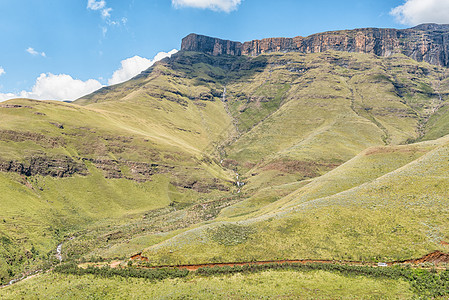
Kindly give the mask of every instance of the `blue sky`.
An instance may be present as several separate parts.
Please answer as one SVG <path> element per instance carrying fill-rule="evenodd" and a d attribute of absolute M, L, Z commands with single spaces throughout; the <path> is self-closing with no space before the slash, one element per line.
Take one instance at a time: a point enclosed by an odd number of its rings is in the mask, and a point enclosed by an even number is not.
<path fill-rule="evenodd" d="M 151 65 L 156 54 L 160 58 L 173 49 L 179 49 L 182 38 L 192 32 L 240 41 L 279 36 L 291 37 L 300 35 L 305 36 L 322 31 L 368 27 L 385 27 L 404 28 L 424 22 L 449 23 L 449 0 L 379 0 L 375 1 L 351 0 L 346 1 L 326 0 L 304 1 L 298 0 L 82 0 L 0 0 L 0 39 L 2 43 L 0 50 L 0 101 L 19 96 L 42 99 L 71 100 L 102 86 L 126 80 Z"/>

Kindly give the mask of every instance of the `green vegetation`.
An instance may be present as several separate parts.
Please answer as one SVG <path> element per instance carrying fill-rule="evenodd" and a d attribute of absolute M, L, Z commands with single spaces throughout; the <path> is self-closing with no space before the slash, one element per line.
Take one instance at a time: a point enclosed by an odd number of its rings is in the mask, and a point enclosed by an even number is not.
<path fill-rule="evenodd" d="M 233 224 L 224 224 L 214 228 L 208 229 L 209 234 L 211 239 L 219 244 L 226 246 L 242 244 L 248 240 L 253 232 L 250 226 L 241 226 Z"/>
<path fill-rule="evenodd" d="M 163 208 L 175 203 L 179 206 L 190 207 L 200 203 L 224 197 L 232 187 L 229 182 L 232 178 L 226 170 L 222 170 L 207 154 L 201 154 L 201 133 L 189 133 L 198 137 L 191 144 L 200 147 L 186 146 L 189 142 L 180 137 L 175 138 L 175 134 L 163 134 L 171 139 L 154 137 L 164 132 L 148 124 L 155 121 L 144 116 L 140 119 L 136 116 L 130 121 L 129 115 L 95 110 L 64 103 L 23 100 L 7 101 L 11 106 L 0 108 L 3 121 L 0 130 L 0 164 L 6 171 L 12 164 L 14 172 L 0 172 L 0 184 L 2 191 L 0 206 L 0 236 L 4 236 L 0 248 L 0 283 L 5 283 L 25 270 L 38 268 L 40 263 L 53 256 L 57 244 L 73 236 L 86 235 L 92 238 L 88 244 L 66 252 L 79 255 L 80 250 L 83 254 L 104 243 L 97 243 L 98 236 L 92 237 L 91 231 L 106 236 L 117 227 L 138 223 L 147 212 Z M 137 231 L 135 227 L 124 238 Z M 212 134 L 212 128 L 205 134 Z"/>
<path fill-rule="evenodd" d="M 246 299 L 269 297 L 267 298 L 307 299 L 328 298 L 361 299 L 398 298 L 407 299 L 413 296 L 408 283 L 400 279 L 376 279 L 367 277 L 355 276 L 348 277 L 323 271 L 305 272 L 283 271 L 268 271 L 254 274 L 240 274 L 206 277 L 188 277 L 184 279 L 169 279 L 155 282 L 137 278 L 125 278 L 121 277 L 109 278 L 104 278 L 91 275 L 81 276 L 50 273 L 19 283 L 15 286 L 0 291 L 0 295 L 5 299 L 30 298 L 61 299 L 88 298 L 94 296 L 99 298 L 118 299 L 128 298 L 145 299 L 151 298 L 158 299 L 190 298 L 199 299 L 227 299 L 231 298 Z"/>
<path fill-rule="evenodd" d="M 284 264 L 250 265 L 245 266 L 204 268 L 198 270 L 197 273 L 201 275 L 232 274 L 237 273 L 248 273 L 259 272 L 265 270 L 279 270 L 314 271 L 319 270 L 342 274 L 346 276 L 365 276 L 373 278 L 381 278 L 402 279 L 409 282 L 414 293 L 420 296 L 433 298 L 445 296 L 449 295 L 449 271 L 445 271 L 440 273 L 436 271 L 404 269 L 399 267 L 379 268 L 374 267 L 354 266 L 338 264 L 321 264 L 317 263 L 309 264 L 304 264 L 286 263 Z"/>
<path fill-rule="evenodd" d="M 97 283 L 89 285 L 88 289 L 95 289 L 100 282 L 107 282 L 106 278 L 110 278 L 109 284 L 122 286 L 124 277 L 129 285 L 131 278 L 142 278 L 151 282 L 142 282 L 145 286 L 151 285 L 170 294 L 174 292 L 173 288 L 180 285 L 187 287 L 183 291 L 184 296 L 195 296 L 206 297 L 207 294 L 201 294 L 191 288 L 193 282 L 201 281 L 203 288 L 213 282 L 219 282 L 214 291 L 215 296 L 224 297 L 230 293 L 253 298 L 258 294 L 266 296 L 272 294 L 265 288 L 261 288 L 267 279 L 276 280 L 270 284 L 280 288 L 275 290 L 276 295 L 291 298 L 299 295 L 303 296 L 304 283 L 309 283 L 311 278 L 315 278 L 314 290 L 315 294 L 310 297 L 334 297 L 338 294 L 328 294 L 331 292 L 353 297 L 357 295 L 373 297 L 411 297 L 412 293 L 417 296 L 427 298 L 443 297 L 449 295 L 449 271 L 442 271 L 397 267 L 375 267 L 322 263 L 288 263 L 276 264 L 272 264 L 225 267 L 201 268 L 194 272 L 190 272 L 185 269 L 146 269 L 131 267 L 114 269 L 107 267 L 95 267 L 79 268 L 74 264 L 64 264 L 56 267 L 51 276 L 55 279 L 67 277 L 76 282 L 83 282 L 83 277 L 87 276 Z M 353 285 L 349 283 L 354 281 L 363 287 L 377 286 L 390 287 L 386 290 L 369 290 L 370 294 L 360 289 L 354 289 Z M 55 291 L 61 290 L 60 286 L 52 289 L 45 288 L 37 289 L 37 295 L 50 297 Z M 6 298 L 23 294 L 18 283 L 18 287 L 4 289 Z M 227 292 L 220 290 L 231 282 L 235 284 L 236 274 L 244 275 L 244 280 L 236 287 L 231 285 Z M 249 278 L 258 279 L 261 290 L 252 290 L 250 285 L 255 283 Z M 294 284 L 289 287 L 296 293 L 290 294 L 282 294 L 289 283 Z M 116 297 L 108 287 L 104 292 L 103 296 Z M 134 289 L 130 295 L 141 296 L 142 289 Z M 333 283 L 321 281 L 325 278 L 334 278 Z M 286 279 L 286 275 L 290 275 L 293 279 Z M 175 278 L 185 278 L 174 281 Z M 37 278 L 32 281 L 42 281 Z M 336 288 L 337 281 L 340 287 Z"/>
<path fill-rule="evenodd" d="M 150 280 L 161 280 L 169 278 L 181 278 L 186 277 L 189 273 L 189 271 L 185 269 L 171 269 L 167 268 L 161 269 L 141 269 L 129 267 L 124 269 L 119 268 L 101 267 L 101 268 L 89 266 L 86 268 L 80 268 L 75 264 L 62 264 L 64 265 L 59 265 L 55 268 L 54 272 L 58 273 L 67 274 L 78 275 L 80 276 L 90 274 L 96 275 L 102 277 L 112 277 L 119 276 L 127 278 L 129 277 L 138 278 L 144 278 Z"/>
<path fill-rule="evenodd" d="M 165 264 L 170 261 L 182 264 L 228 261 L 245 261 L 291 259 L 303 258 L 372 261 L 392 261 L 422 256 L 434 250 L 448 251 L 445 242 L 449 234 L 446 228 L 449 180 L 446 175 L 449 167 L 443 160 L 448 156 L 449 146 L 446 137 L 437 141 L 413 145 L 369 149 L 352 160 L 323 176 L 319 177 L 287 196 L 257 209 L 253 204 L 254 199 L 245 200 L 224 210 L 217 220 L 229 226 L 237 224 L 251 230 L 251 236 L 241 244 L 223 246 L 205 233 L 222 223 L 196 228 L 147 249 L 144 254 L 154 264 Z M 238 232 L 228 230 L 226 240 L 238 239 Z M 253 211 L 242 215 L 240 211 Z"/>
<path fill-rule="evenodd" d="M 309 258 L 314 259 L 384 261 L 419 257 L 434 250 L 449 251 L 448 205 L 449 193 L 448 161 L 449 151 L 447 98 L 449 94 L 449 82 L 446 69 L 413 61 L 401 55 L 382 58 L 360 53 L 327 52 L 314 54 L 272 53 L 255 57 L 213 56 L 192 52 L 182 52 L 160 62 L 128 82 L 105 88 L 72 103 L 18 99 L 0 104 L 0 241 L 0 283 L 4 284 L 24 273 L 57 265 L 56 248 L 62 241 L 62 259 L 73 263 L 125 259 L 140 252 L 154 265 Z M 368 286 L 398 287 L 394 295 L 402 295 L 403 287 L 413 283 L 369 277 L 359 280 Z M 306 282 L 317 276 L 321 291 L 326 280 L 333 276 L 350 290 L 356 286 L 345 277 L 322 270 L 305 276 Z M 247 276 L 266 282 L 271 277 L 285 280 L 290 271 L 271 271 Z M 164 284 L 180 283 L 194 296 L 199 294 L 187 277 L 182 279 L 164 279 Z M 36 278 L 53 278 L 63 287 L 64 276 L 84 284 L 86 279 L 53 273 Z M 99 284 L 116 281 L 126 290 L 124 281 L 108 271 L 112 277 L 93 280 Z M 29 290 L 37 295 L 53 297 L 60 287 L 50 287 L 50 294 L 43 294 L 36 286 Z M 240 290 L 233 294 L 215 290 L 208 295 L 244 297 Z M 228 275 L 222 288 L 238 280 L 235 275 Z M 199 278 L 209 287 L 217 278 Z M 92 284 L 85 293 L 98 293 Z M 283 290 L 287 298 L 299 295 Z M 356 289 L 353 295 L 367 295 Z M 250 287 L 244 282 L 239 287 Z"/>

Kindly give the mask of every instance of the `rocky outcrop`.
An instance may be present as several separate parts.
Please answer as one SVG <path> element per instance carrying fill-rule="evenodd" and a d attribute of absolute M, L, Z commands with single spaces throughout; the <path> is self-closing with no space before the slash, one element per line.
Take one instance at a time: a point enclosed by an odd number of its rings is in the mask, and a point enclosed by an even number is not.
<path fill-rule="evenodd" d="M 187 189 L 191 189 L 198 192 L 203 193 L 208 193 L 212 191 L 213 190 L 225 191 L 229 191 L 229 187 L 223 185 L 219 183 L 218 179 L 214 178 L 215 179 L 202 179 L 201 182 L 197 180 L 185 178 L 179 178 L 183 181 L 177 182 L 171 182 L 172 185 L 182 188 Z"/>
<path fill-rule="evenodd" d="M 255 56 L 266 53 L 275 52 L 290 52 L 313 53 L 322 52 L 330 50 L 350 52 L 369 53 L 381 56 L 390 56 L 397 53 L 401 53 L 418 61 L 424 61 L 436 65 L 449 67 L 449 25 L 423 24 L 409 29 L 389 29 L 369 28 L 319 33 L 307 37 L 281 38 L 270 38 L 242 43 L 222 40 L 215 38 L 192 34 L 183 39 L 181 50 L 202 52 L 213 55 L 244 55 Z"/>
<path fill-rule="evenodd" d="M 50 136 L 34 132 L 23 131 L 5 130 L 0 130 L 0 141 L 9 142 L 22 142 L 31 141 L 45 148 L 57 148 L 65 145 L 64 140 L 60 137 Z"/>
<path fill-rule="evenodd" d="M 38 175 L 62 178 L 76 175 L 86 176 L 90 174 L 85 163 L 90 163 L 103 172 L 104 177 L 108 179 L 126 179 L 142 183 L 152 180 L 152 176 L 158 174 L 166 174 L 176 180 L 172 184 L 179 187 L 187 189 L 191 189 L 201 193 L 208 193 L 213 190 L 228 191 L 229 187 L 221 184 L 219 180 L 215 178 L 202 179 L 201 182 L 191 179 L 187 176 L 179 175 L 179 170 L 174 166 L 152 163 L 139 162 L 122 160 L 102 159 L 98 159 L 78 157 L 73 158 L 61 155 L 52 157 L 43 154 L 29 157 L 22 161 L 0 159 L 0 172 L 7 172 L 16 173 L 26 177 Z"/>
<path fill-rule="evenodd" d="M 99 169 L 103 171 L 105 178 L 112 179 L 118 179 L 123 178 L 134 181 L 141 182 L 150 181 L 152 176 L 156 174 L 161 174 L 168 173 L 174 168 L 173 166 L 163 165 L 153 163 L 149 163 L 128 161 L 120 160 L 101 159 L 79 158 L 84 161 L 88 161 L 93 163 L 97 169 Z M 126 173 L 122 173 L 122 169 L 126 169 L 128 171 Z"/>
<path fill-rule="evenodd" d="M 75 162 L 72 158 L 65 156 L 56 157 L 40 156 L 33 156 L 24 162 L 20 162 L 12 160 L 8 161 L 0 161 L 0 172 L 12 172 L 27 176 L 32 176 L 37 175 L 57 177 L 68 177 L 74 174 L 87 175 L 88 172 L 86 167 L 83 163 Z"/>
<path fill-rule="evenodd" d="M 212 55 L 224 55 L 222 54 L 231 55 L 241 55 L 241 42 L 236 42 L 214 38 L 206 36 L 194 34 L 190 34 L 182 40 L 182 50 L 189 51 L 194 51 L 203 52 Z"/>
<path fill-rule="evenodd" d="M 0 104 L 0 108 L 32 108 L 34 107 L 24 105 L 12 104 L 2 104 L 1 106 Z"/>

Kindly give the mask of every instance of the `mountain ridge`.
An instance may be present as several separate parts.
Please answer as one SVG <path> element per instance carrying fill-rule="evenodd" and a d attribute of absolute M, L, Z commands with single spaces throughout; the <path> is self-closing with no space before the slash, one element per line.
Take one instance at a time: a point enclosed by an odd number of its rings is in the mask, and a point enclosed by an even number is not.
<path fill-rule="evenodd" d="M 67 263 L 98 262 L 111 259 L 126 260 L 137 252 L 149 258 L 148 264 L 161 265 L 306 258 L 312 259 L 382 261 L 405 260 L 435 251 L 449 251 L 447 222 L 449 130 L 449 72 L 447 68 L 416 61 L 402 54 L 384 57 L 363 53 L 330 50 L 321 53 L 265 52 L 261 55 L 245 55 L 241 43 L 194 35 L 184 43 L 184 48 L 215 51 L 217 55 L 194 51 L 181 51 L 155 64 L 129 81 L 103 88 L 72 103 L 16 99 L 0 104 L 0 212 L 0 284 L 5 284 L 22 273 L 39 269 L 41 264 L 59 264 L 58 253 Z M 368 29 L 328 34 L 327 41 L 349 38 L 341 47 L 349 47 L 351 34 L 363 40 L 364 33 L 376 34 L 383 30 Z M 445 36 L 446 27 L 428 24 L 409 30 L 416 35 Z M 323 33 L 312 39 L 325 43 Z M 289 40 L 285 39 L 281 47 L 288 47 Z"/>
<path fill-rule="evenodd" d="M 386 57 L 396 54 L 403 54 L 418 61 L 424 61 L 436 65 L 449 67 L 449 25 L 428 23 L 405 29 L 379 28 L 363 28 L 350 30 L 330 31 L 314 34 L 306 37 L 298 36 L 291 38 L 282 37 L 248 41 L 243 43 L 200 35 L 193 33 L 183 38 L 180 50 L 202 52 L 216 56 L 218 55 L 255 56 L 266 53 L 275 52 L 286 52 L 317 53 L 332 50 L 348 52 L 369 53 Z"/>

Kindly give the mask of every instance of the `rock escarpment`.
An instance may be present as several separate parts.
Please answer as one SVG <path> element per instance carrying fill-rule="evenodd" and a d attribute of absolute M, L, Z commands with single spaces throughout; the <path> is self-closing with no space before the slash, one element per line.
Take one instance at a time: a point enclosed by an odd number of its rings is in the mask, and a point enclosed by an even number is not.
<path fill-rule="evenodd" d="M 230 55 L 236 55 L 238 56 L 242 54 L 242 48 L 240 42 L 236 42 L 214 38 L 206 36 L 194 34 L 190 34 L 182 40 L 182 50 L 203 52 L 208 54 L 215 55 L 221 55 L 225 54 Z"/>
<path fill-rule="evenodd" d="M 418 61 L 424 61 L 436 65 L 449 67 L 449 25 L 423 24 L 409 29 L 391 29 L 369 28 L 318 33 L 307 37 L 281 38 L 270 38 L 240 43 L 213 38 L 195 34 L 191 34 L 183 39 L 181 50 L 202 52 L 213 55 L 244 55 L 255 56 L 266 53 L 275 52 L 291 52 L 312 53 L 323 52 L 329 50 L 350 52 L 369 53 L 381 56 L 388 56 L 399 53 L 403 54 Z"/>

